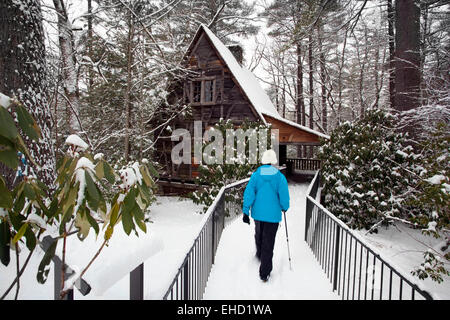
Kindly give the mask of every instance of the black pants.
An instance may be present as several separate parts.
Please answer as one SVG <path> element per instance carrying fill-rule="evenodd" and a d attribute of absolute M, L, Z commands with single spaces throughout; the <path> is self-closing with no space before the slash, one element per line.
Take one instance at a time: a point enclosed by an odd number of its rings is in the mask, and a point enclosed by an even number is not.
<path fill-rule="evenodd" d="M 261 277 L 265 277 L 269 275 L 273 268 L 272 261 L 275 239 L 279 224 L 275 223 L 266 222 L 255 220 L 255 232 L 256 254 L 259 259 L 260 259 L 261 263 L 259 271 Z"/>

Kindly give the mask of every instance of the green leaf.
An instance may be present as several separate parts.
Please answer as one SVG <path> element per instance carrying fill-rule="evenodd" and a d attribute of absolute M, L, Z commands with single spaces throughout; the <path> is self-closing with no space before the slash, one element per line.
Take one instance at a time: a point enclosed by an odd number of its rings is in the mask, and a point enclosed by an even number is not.
<path fill-rule="evenodd" d="M 14 140 L 13 141 L 5 137 L 0 135 L 0 150 L 11 150 L 16 149 L 16 146 Z"/>
<path fill-rule="evenodd" d="M 107 229 L 106 229 L 104 237 L 107 242 L 112 236 L 114 229 L 114 228 L 111 224 L 109 225 L 108 225 Z"/>
<path fill-rule="evenodd" d="M 140 220 L 138 221 L 136 221 L 136 223 L 143 232 L 145 233 L 147 232 L 146 225 L 144 222 L 145 221 Z"/>
<path fill-rule="evenodd" d="M 123 208 L 122 217 L 122 222 L 123 228 L 126 234 L 129 235 L 134 228 L 134 225 L 132 217 L 130 212 L 125 210 L 125 208 Z"/>
<path fill-rule="evenodd" d="M 44 256 L 38 268 L 37 279 L 39 283 L 43 284 L 46 282 L 50 269 L 49 265 L 54 257 L 57 245 L 57 240 L 55 240 L 50 246 L 44 255 Z"/>
<path fill-rule="evenodd" d="M 3 208 L 8 208 L 8 209 L 12 208 L 13 204 L 13 199 L 10 192 L 6 186 L 4 180 L 0 178 L 0 207 Z"/>
<path fill-rule="evenodd" d="M 4 108 L 0 108 L 0 135 L 5 137 L 11 140 L 15 140 L 18 134 L 18 131 L 15 125 L 14 119 L 12 117 L 8 111 Z"/>
<path fill-rule="evenodd" d="M 24 223 L 20 228 L 19 230 L 13 238 L 13 244 L 17 243 L 22 237 L 25 233 L 25 232 L 28 227 L 28 223 Z"/>
<path fill-rule="evenodd" d="M 114 226 L 116 223 L 118 218 L 118 214 L 120 209 L 120 205 L 116 202 L 115 202 L 110 211 L 110 215 L 109 219 L 110 225 Z"/>
<path fill-rule="evenodd" d="M 8 266 L 8 265 L 10 261 L 10 241 L 11 237 L 9 225 L 6 221 L 2 221 L 1 223 L 0 221 L 0 261 L 1 261 L 3 265 Z"/>
<path fill-rule="evenodd" d="M 20 105 L 19 104 L 16 108 L 18 122 L 19 126 L 27 136 L 31 138 L 33 140 L 38 140 L 40 135 L 40 130 L 35 121 L 32 117 L 24 107 Z"/>
<path fill-rule="evenodd" d="M 35 200 L 36 196 L 36 195 L 31 185 L 25 182 L 23 191 L 26 197 L 31 200 Z"/>
<path fill-rule="evenodd" d="M 91 226 L 93 227 L 97 235 L 98 235 L 99 231 L 99 227 L 97 222 L 94 218 L 94 217 L 91 216 L 90 213 L 86 213 L 86 216 L 88 221 L 90 225 Z"/>
<path fill-rule="evenodd" d="M 27 219 L 22 215 L 20 215 L 14 212 L 10 212 L 10 213 L 8 216 L 10 220 L 10 222 L 14 230 L 19 230 L 23 223 L 21 222 Z"/>
<path fill-rule="evenodd" d="M 104 178 L 105 174 L 104 173 L 104 166 L 103 161 L 99 161 L 95 167 L 95 173 L 98 178 L 100 180 Z"/>
<path fill-rule="evenodd" d="M 31 228 L 27 228 L 25 233 L 24 235 L 26 240 L 26 244 L 27 248 L 31 251 L 35 248 L 37 241 L 36 242 L 36 237 Z"/>
<path fill-rule="evenodd" d="M 64 214 L 61 222 L 60 225 L 59 231 L 61 235 L 63 234 L 65 229 L 65 225 L 72 217 L 74 206 L 75 205 L 71 205 Z"/>
<path fill-rule="evenodd" d="M 146 167 L 145 166 L 141 166 L 140 169 L 141 174 L 144 180 L 146 186 L 152 186 L 153 184 L 153 182 L 150 176 Z"/>
<path fill-rule="evenodd" d="M 96 211 L 98 208 L 98 203 L 100 199 L 100 195 L 94 182 L 89 172 L 86 169 L 85 174 L 85 178 L 88 196 L 87 199 L 91 208 Z"/>
<path fill-rule="evenodd" d="M 87 218 L 87 214 L 85 213 L 79 212 L 76 216 L 75 221 L 75 225 L 78 229 L 78 233 L 77 234 L 78 238 L 82 241 L 88 236 L 90 229 L 90 224 Z"/>
<path fill-rule="evenodd" d="M 151 194 L 149 189 L 146 184 L 143 184 L 139 186 L 139 191 L 142 198 L 143 199 L 145 200 L 147 204 L 150 202 L 151 198 Z"/>
<path fill-rule="evenodd" d="M 16 169 L 19 163 L 19 160 L 17 156 L 17 152 L 14 150 L 10 150 L 6 149 L 1 151 L 0 152 L 0 162 L 3 162 L 5 165 L 14 170 Z"/>
<path fill-rule="evenodd" d="M 133 212 L 132 212 L 135 218 L 136 222 L 139 220 L 144 220 L 145 218 L 144 212 L 141 209 L 138 205 L 135 205 L 133 209 Z"/>
<path fill-rule="evenodd" d="M 103 168 L 105 177 L 108 181 L 108 182 L 112 184 L 115 182 L 116 178 L 113 170 L 110 166 L 109 164 L 104 161 L 103 162 Z"/>
<path fill-rule="evenodd" d="M 78 192 L 79 182 L 77 182 L 74 187 L 73 187 L 69 189 L 67 197 L 63 199 L 64 202 L 59 205 L 62 205 L 63 213 L 66 212 L 67 208 L 76 204 Z"/>
<path fill-rule="evenodd" d="M 47 217 L 50 219 L 54 217 L 55 217 L 58 212 L 58 210 L 59 206 L 57 197 L 56 197 L 51 201 L 50 206 L 47 212 Z"/>
<path fill-rule="evenodd" d="M 151 163 L 147 163 L 149 164 L 145 166 L 149 169 L 151 175 L 154 177 L 159 178 L 159 174 L 158 172 Z"/>

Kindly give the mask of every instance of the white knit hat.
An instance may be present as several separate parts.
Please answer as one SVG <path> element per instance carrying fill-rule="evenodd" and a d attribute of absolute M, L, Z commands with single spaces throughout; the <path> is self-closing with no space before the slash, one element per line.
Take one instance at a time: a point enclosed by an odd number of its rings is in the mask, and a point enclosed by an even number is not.
<path fill-rule="evenodd" d="M 261 161 L 262 164 L 271 164 L 273 165 L 277 163 L 277 157 L 275 151 L 271 149 L 270 149 L 268 150 L 267 150 L 263 153 Z"/>

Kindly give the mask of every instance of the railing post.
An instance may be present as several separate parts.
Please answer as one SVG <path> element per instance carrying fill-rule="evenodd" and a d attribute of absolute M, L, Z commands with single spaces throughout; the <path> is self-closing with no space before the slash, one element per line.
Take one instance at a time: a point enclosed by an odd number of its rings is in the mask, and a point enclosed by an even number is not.
<path fill-rule="evenodd" d="M 308 233 L 310 221 L 312 214 L 312 202 L 310 201 L 308 197 L 306 199 L 306 205 L 305 220 L 306 218 L 305 225 L 305 234 L 304 232 L 305 238 L 306 243 L 307 241 Z"/>
<path fill-rule="evenodd" d="M 212 218 L 211 216 L 212 222 L 212 230 L 211 235 L 212 233 L 211 246 L 211 258 L 212 264 L 214 264 L 215 258 L 215 233 L 216 235 L 215 226 L 215 216 L 216 212 L 215 209 L 213 213 L 212 214 Z"/>
<path fill-rule="evenodd" d="M 144 298 L 144 264 L 142 263 L 132 271 L 130 273 L 130 300 L 143 300 Z"/>
<path fill-rule="evenodd" d="M 61 296 L 62 282 L 61 284 L 62 276 L 62 264 L 61 260 L 57 259 L 54 259 L 54 299 L 57 300 L 61 300 Z M 73 289 L 71 289 L 67 291 L 62 300 L 74 300 L 74 298 Z M 67 279 L 67 277 L 71 275 L 70 274 L 66 272 L 65 278 Z"/>
<path fill-rule="evenodd" d="M 336 234 L 335 243 L 334 262 L 334 272 L 333 287 L 333 291 L 336 291 L 337 289 L 338 270 L 339 262 L 339 257 L 340 237 L 340 227 L 338 224 L 334 224 L 336 225 Z"/>
<path fill-rule="evenodd" d="M 186 261 L 183 272 L 184 272 L 184 276 L 183 291 L 183 295 L 184 295 L 183 299 L 185 300 L 189 300 L 189 280 L 190 282 L 189 275 L 189 258 L 187 258 Z"/>

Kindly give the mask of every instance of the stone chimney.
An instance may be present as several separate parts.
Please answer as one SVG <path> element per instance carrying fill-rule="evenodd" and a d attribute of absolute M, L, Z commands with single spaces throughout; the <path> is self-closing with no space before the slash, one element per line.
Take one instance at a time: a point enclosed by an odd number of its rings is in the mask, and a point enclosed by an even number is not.
<path fill-rule="evenodd" d="M 232 53 L 240 65 L 242 65 L 243 61 L 243 48 L 238 44 L 227 45 L 228 48 Z"/>

